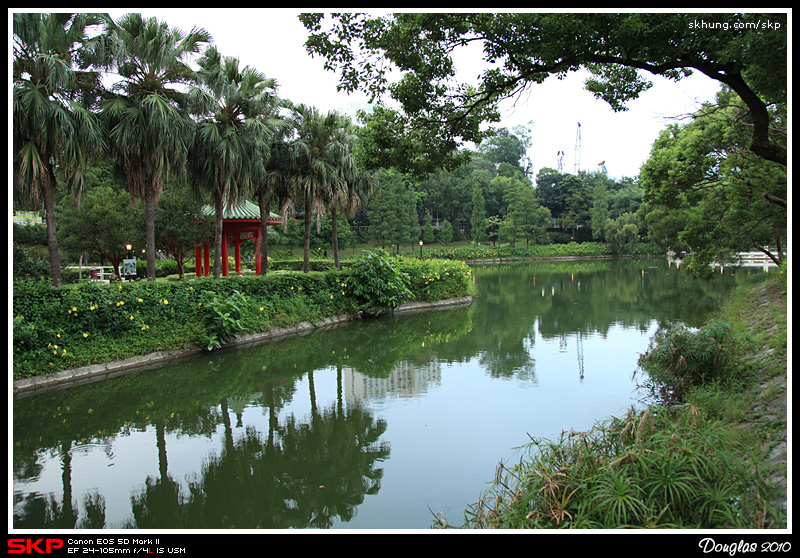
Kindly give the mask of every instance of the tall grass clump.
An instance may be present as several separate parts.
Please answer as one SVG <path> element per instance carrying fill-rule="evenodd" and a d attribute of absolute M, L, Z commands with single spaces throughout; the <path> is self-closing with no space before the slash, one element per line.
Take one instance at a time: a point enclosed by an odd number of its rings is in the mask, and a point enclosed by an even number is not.
<path fill-rule="evenodd" d="M 647 352 L 639 357 L 639 366 L 649 377 L 648 383 L 652 392 L 666 402 L 682 402 L 688 391 L 695 387 L 726 383 L 735 379 L 740 370 L 734 365 L 736 358 L 750 342 L 746 334 L 727 322 L 712 321 L 697 330 L 681 325 L 668 327 L 658 332 L 651 342 Z"/>
<path fill-rule="evenodd" d="M 779 526 L 785 519 L 769 502 L 769 487 L 752 458 L 747 432 L 702 417 L 695 405 L 677 411 L 654 407 L 646 411 L 630 411 L 625 417 L 611 419 L 584 433 L 565 432 L 557 442 L 533 440 L 519 464 L 512 468 L 499 467 L 497 477 L 483 499 L 466 509 L 463 528 L 531 528 L 552 529 L 575 528 L 607 529 L 626 528 L 759 528 Z M 438 527 L 449 526 L 440 518 Z"/>

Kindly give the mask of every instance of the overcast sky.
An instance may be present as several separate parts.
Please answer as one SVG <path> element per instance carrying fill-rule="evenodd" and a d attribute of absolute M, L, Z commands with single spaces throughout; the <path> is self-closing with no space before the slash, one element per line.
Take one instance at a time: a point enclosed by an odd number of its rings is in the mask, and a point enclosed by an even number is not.
<path fill-rule="evenodd" d="M 596 99 L 583 88 L 584 75 L 572 74 L 562 81 L 552 78 L 533 88 L 513 105 L 505 106 L 503 127 L 532 124 L 533 145 L 528 154 L 536 171 L 543 167 L 557 168 L 557 151 L 564 151 L 564 172 L 574 172 L 577 132 L 580 121 L 580 169 L 594 171 L 602 160 L 611 177 L 636 176 L 642 163 L 647 159 L 652 143 L 671 118 L 686 114 L 703 102 L 712 99 L 719 87 L 718 83 L 702 76 L 694 76 L 675 83 L 654 77 L 654 87 L 628 105 L 630 110 L 625 113 L 614 113 L 607 104 Z M 166 21 L 171 26 L 188 31 L 194 26 L 205 28 L 213 37 L 215 45 L 223 55 L 238 57 L 242 64 L 250 65 L 279 82 L 279 95 L 296 103 L 307 103 L 323 111 L 336 110 L 351 103 L 365 102 L 366 98 L 359 94 L 349 97 L 336 91 L 337 75 L 323 69 L 323 59 L 309 57 L 303 45 L 308 33 L 297 18 L 299 10 L 281 9 L 177 9 L 123 8 L 109 11 L 115 19 L 125 13 L 134 11 Z M 478 68 L 464 73 L 479 74 Z"/>

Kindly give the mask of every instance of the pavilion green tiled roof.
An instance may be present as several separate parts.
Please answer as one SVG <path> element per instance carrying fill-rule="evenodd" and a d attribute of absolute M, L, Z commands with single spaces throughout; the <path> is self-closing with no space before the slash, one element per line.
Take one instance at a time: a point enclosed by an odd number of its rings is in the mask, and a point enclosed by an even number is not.
<path fill-rule="evenodd" d="M 246 200 L 242 203 L 229 207 L 223 207 L 223 219 L 228 220 L 260 220 L 260 210 L 258 205 Z M 210 205 L 204 205 L 201 210 L 202 216 L 213 217 L 215 214 L 215 209 Z M 281 217 L 271 212 L 269 218 L 273 220 L 277 220 Z"/>

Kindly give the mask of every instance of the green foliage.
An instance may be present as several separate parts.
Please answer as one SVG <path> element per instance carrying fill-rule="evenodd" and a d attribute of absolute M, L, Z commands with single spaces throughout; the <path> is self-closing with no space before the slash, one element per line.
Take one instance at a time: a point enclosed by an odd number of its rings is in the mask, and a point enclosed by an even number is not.
<path fill-rule="evenodd" d="M 59 235 L 64 246 L 77 253 L 85 251 L 104 257 L 113 265 L 116 273 L 122 260 L 126 255 L 126 244 L 138 235 L 142 220 L 141 211 L 131 209 L 130 194 L 107 186 L 97 186 L 86 193 L 80 206 L 72 207 L 65 211 L 59 230 Z"/>
<path fill-rule="evenodd" d="M 416 216 L 416 198 L 413 184 L 407 178 L 392 170 L 379 174 L 380 180 L 380 185 L 375 191 L 371 199 L 368 211 L 370 222 L 370 235 L 374 241 L 384 246 L 389 245 L 399 246 L 420 238 L 413 239 L 411 233 L 412 229 L 409 225 L 412 214 Z M 414 217 L 415 228 L 419 230 L 419 224 Z"/>
<path fill-rule="evenodd" d="M 454 232 L 453 226 L 448 220 L 444 220 L 441 225 L 438 235 L 439 240 L 445 244 L 445 245 L 452 241 Z"/>
<path fill-rule="evenodd" d="M 750 153 L 751 125 L 742 100 L 729 90 L 723 89 L 717 96 L 716 103 L 708 103 L 695 113 L 691 121 L 682 125 L 673 124 L 663 131 L 654 144 L 649 158 L 640 171 L 649 226 L 653 238 L 678 250 L 686 250 L 692 253 L 692 269 L 702 274 L 704 267 L 715 262 L 732 262 L 738 252 L 761 249 L 767 246 L 777 262 L 782 258 L 787 227 L 787 180 L 785 167 Z M 770 125 L 784 127 L 786 122 L 786 106 L 779 105 L 769 114 Z"/>
<path fill-rule="evenodd" d="M 49 269 L 45 261 L 37 258 L 31 258 L 26 248 L 14 241 L 13 246 L 13 263 L 12 272 L 14 280 L 37 280 L 49 278 Z"/>
<path fill-rule="evenodd" d="M 202 346 L 212 349 L 230 341 L 236 333 L 260 333 L 271 327 L 318 321 L 329 316 L 379 312 L 396 307 L 410 298 L 427 301 L 464 296 L 472 291 L 471 273 L 465 263 L 446 261 L 440 262 L 394 259 L 384 254 L 376 257 L 386 266 L 369 257 L 355 275 L 348 266 L 342 271 L 276 271 L 263 276 L 230 277 L 223 280 L 200 278 L 189 281 L 140 281 L 110 284 L 86 283 L 57 287 L 42 281 L 15 281 L 13 285 L 13 369 L 15 377 L 23 377 L 162 350 Z M 392 270 L 380 284 L 370 272 L 374 269 Z M 387 284 L 396 287 L 391 297 L 384 289 Z M 424 275 L 435 280 L 426 283 L 420 276 Z"/>
<path fill-rule="evenodd" d="M 606 240 L 614 254 L 625 254 L 630 253 L 639 240 L 639 223 L 635 214 L 631 213 L 625 213 L 614 219 L 607 218 L 603 229 Z"/>
<path fill-rule="evenodd" d="M 687 390 L 695 386 L 730 380 L 734 377 L 736 370 L 732 365 L 735 356 L 741 351 L 748 339 L 746 335 L 737 331 L 730 323 L 713 321 L 697 330 L 688 328 L 682 325 L 659 332 L 654 338 L 649 349 L 639 360 L 640 367 L 649 374 L 656 390 L 660 391 L 663 397 L 682 400 Z"/>
<path fill-rule="evenodd" d="M 409 300 L 412 296 L 409 286 L 410 280 L 408 274 L 400 270 L 396 260 L 390 256 L 383 250 L 379 250 L 372 252 L 367 252 L 362 256 L 356 259 L 350 269 L 350 291 L 355 298 L 367 313 L 378 313 L 388 309 L 392 310 Z"/>
<path fill-rule="evenodd" d="M 203 308 L 203 315 L 207 336 L 207 349 L 211 350 L 219 347 L 231 340 L 237 333 L 243 329 L 242 314 L 246 299 L 240 292 L 236 291 L 226 296 L 222 296 L 210 290 L 202 293 L 201 303 Z"/>
<path fill-rule="evenodd" d="M 771 125 L 762 117 L 773 102 L 785 102 L 787 67 L 787 14 L 703 14 L 694 20 L 684 14 L 538 13 L 439 13 L 435 14 L 397 13 L 376 16 L 365 14 L 333 14 L 327 22 L 322 14 L 303 14 L 300 19 L 310 32 L 306 45 L 310 53 L 324 57 L 326 68 L 337 71 L 343 91 L 361 90 L 373 98 L 390 95 L 407 117 L 383 123 L 379 151 L 374 157 L 400 169 L 402 164 L 414 168 L 425 162 L 439 163 L 459 141 L 481 143 L 487 123 L 499 120 L 498 103 L 516 95 L 520 88 L 584 68 L 593 74 L 586 87 L 618 112 L 651 86 L 639 69 L 648 68 L 663 78 L 678 80 L 697 70 L 716 77 L 738 90 L 753 115 L 752 149 L 764 157 L 786 164 L 786 149 L 770 140 Z M 455 78 L 459 53 L 478 38 L 485 61 L 509 61 L 484 72 L 474 86 L 464 87 Z M 739 33 L 711 32 L 693 25 L 698 19 L 720 31 L 737 25 Z"/>
<path fill-rule="evenodd" d="M 770 490 L 760 474 L 754 474 L 748 451 L 749 438 L 739 429 L 706 419 L 692 405 L 674 415 L 662 407 L 641 412 L 630 411 L 627 416 L 606 421 L 587 432 L 565 432 L 558 441 L 535 440 L 517 466 L 507 470 L 489 490 L 485 498 L 467 510 L 465 526 L 471 528 L 590 528 L 595 529 L 636 528 L 752 528 L 780 520 L 779 512 L 764 504 L 764 495 Z"/>
<path fill-rule="evenodd" d="M 506 258 L 545 258 L 610 256 L 611 252 L 606 244 L 600 243 L 579 243 L 571 242 L 567 244 L 533 245 L 525 247 L 519 246 L 515 248 L 511 246 L 473 246 L 469 247 L 436 249 L 426 252 L 426 257 L 442 259 L 471 260 L 488 260 Z M 645 254 L 649 253 L 645 247 L 637 247 L 632 253 L 638 253 Z"/>
<path fill-rule="evenodd" d="M 474 288 L 472 271 L 465 263 L 445 260 L 420 260 L 408 259 L 399 261 L 399 268 L 409 276 L 409 285 L 414 300 L 425 301 L 434 301 L 461 297 L 473 294 Z"/>

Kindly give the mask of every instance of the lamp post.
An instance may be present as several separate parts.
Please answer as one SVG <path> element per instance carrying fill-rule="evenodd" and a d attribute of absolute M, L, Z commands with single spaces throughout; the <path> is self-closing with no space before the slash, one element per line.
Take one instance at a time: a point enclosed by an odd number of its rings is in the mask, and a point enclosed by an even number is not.
<path fill-rule="evenodd" d="M 423 245 L 423 240 L 421 240 L 419 241 L 420 251 L 420 259 L 424 258 L 423 257 L 422 247 Z"/>

